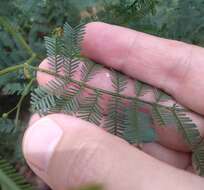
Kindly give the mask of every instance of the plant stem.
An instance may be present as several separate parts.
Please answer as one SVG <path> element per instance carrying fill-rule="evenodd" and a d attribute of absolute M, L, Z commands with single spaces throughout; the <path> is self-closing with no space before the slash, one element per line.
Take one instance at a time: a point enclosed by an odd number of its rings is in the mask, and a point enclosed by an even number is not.
<path fill-rule="evenodd" d="M 165 108 L 171 110 L 172 110 L 172 107 L 163 105 L 162 104 L 149 102 L 145 100 L 143 100 L 138 97 L 132 97 L 120 94 L 116 93 L 118 92 L 113 92 L 97 88 L 89 85 L 81 81 L 76 80 L 71 78 L 68 78 L 69 82 L 72 82 L 80 86 L 81 87 L 85 87 L 85 88 L 97 91 L 101 93 L 116 97 L 123 98 L 129 100 L 137 100 L 144 103 L 152 106 L 153 105 Z M 56 74 L 56 73 L 49 70 L 36 67 L 30 65 L 29 68 L 34 70 L 37 71 L 45 73 L 59 78 L 63 79 L 67 80 L 66 79 L 63 75 L 59 74 Z"/>
<path fill-rule="evenodd" d="M 36 57 L 37 59 L 37 56 L 34 52 L 31 56 L 24 64 L 30 65 L 35 59 Z"/>
<path fill-rule="evenodd" d="M 16 114 L 15 121 L 15 125 L 18 126 L 18 122 L 20 113 L 21 106 L 24 99 L 27 95 L 28 94 L 30 89 L 32 85 L 35 80 L 36 79 L 32 79 L 25 88 L 19 101 L 17 105 L 16 106 L 17 109 Z"/>
<path fill-rule="evenodd" d="M 123 98 L 129 100 L 137 100 L 146 104 L 148 104 L 152 106 L 154 104 L 155 106 L 164 107 L 164 108 L 172 110 L 172 107 L 161 105 L 163 104 L 149 102 L 141 99 L 137 97 L 132 97 L 120 94 L 116 93 L 118 92 L 113 92 L 97 88 L 89 85 L 81 81 L 76 80 L 71 78 L 69 78 L 69 81 L 74 83 L 80 86 L 81 87 L 85 87 L 85 88 L 97 91 L 101 93 L 113 96 Z M 41 72 L 46 73 L 53 76 L 63 79 L 65 79 L 65 77 L 63 75 L 57 74 L 56 73 L 46 69 L 44 69 L 30 65 L 36 57 L 36 54 L 33 54 L 31 58 L 29 59 L 23 64 L 18 65 L 7 68 L 1 71 L 0 72 L 0 76 L 14 71 L 18 70 L 22 68 L 29 70 L 29 69 Z"/>
<path fill-rule="evenodd" d="M 4 17 L 0 16 L 0 25 L 9 33 L 13 36 L 17 43 L 18 42 L 21 46 L 21 47 L 25 49 L 30 55 L 34 54 L 33 50 L 30 47 L 19 32 L 12 26 L 6 17 Z"/>
<path fill-rule="evenodd" d="M 21 69 L 28 67 L 28 65 L 29 65 L 35 60 L 36 56 L 36 55 L 34 52 L 32 55 L 25 63 L 9 67 L 0 71 L 0 76 L 13 72 L 18 70 Z"/>
<path fill-rule="evenodd" d="M 7 68 L 0 71 L 0 76 L 7 74 L 11 72 L 17 71 L 18 70 L 24 68 L 24 64 L 20 64 L 18 65 L 12 66 Z"/>
<path fill-rule="evenodd" d="M 4 114 L 8 115 L 12 113 L 17 109 L 17 105 L 9 111 Z"/>

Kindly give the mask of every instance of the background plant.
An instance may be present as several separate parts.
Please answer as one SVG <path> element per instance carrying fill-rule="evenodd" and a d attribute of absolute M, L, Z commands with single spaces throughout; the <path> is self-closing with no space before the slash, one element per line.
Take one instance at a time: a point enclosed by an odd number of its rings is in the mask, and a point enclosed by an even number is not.
<path fill-rule="evenodd" d="M 203 31 L 203 18 L 204 10 L 202 9 L 204 1 L 200 0 L 194 1 L 188 0 L 184 1 L 178 0 L 171 1 L 167 0 L 163 1 L 155 0 L 119 0 L 109 1 L 101 0 L 97 1 L 93 0 L 62 0 L 58 1 L 50 0 L 1 0 L 0 17 L 0 88 L 0 112 L 2 116 L 0 119 L 0 150 L 3 157 L 13 163 L 19 162 L 20 157 L 23 163 L 20 147 L 21 137 L 29 116 L 29 100 L 30 94 L 36 86 L 35 77 L 36 70 L 30 67 L 36 67 L 46 56 L 46 49 L 44 45 L 44 36 L 52 36 L 62 30 L 63 23 L 67 22 L 72 26 L 76 26 L 82 21 L 87 22 L 93 20 L 98 20 L 128 27 L 161 36 L 184 41 L 204 46 Z M 98 91 L 93 93 L 91 98 L 86 100 L 81 111 L 82 116 L 86 117 L 84 110 L 86 111 L 86 102 L 92 102 L 102 95 Z M 202 145 L 194 156 L 194 160 L 199 152 L 203 152 Z M 130 132 L 126 130 L 125 134 L 127 134 L 131 142 Z M 116 75 L 120 82 L 120 75 Z M 94 109 L 101 109 L 96 105 Z M 91 120 L 95 121 L 96 116 Z M 137 104 L 132 104 L 133 108 Z M 128 118 L 132 115 L 128 113 Z M 165 110 L 156 110 L 162 112 Z M 144 115 L 139 116 L 144 118 Z"/>

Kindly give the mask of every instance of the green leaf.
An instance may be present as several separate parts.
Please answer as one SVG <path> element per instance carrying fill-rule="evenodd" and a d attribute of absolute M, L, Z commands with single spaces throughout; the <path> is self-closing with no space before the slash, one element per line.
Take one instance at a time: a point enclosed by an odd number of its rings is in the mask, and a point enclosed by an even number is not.
<path fill-rule="evenodd" d="M 57 99 L 55 107 L 50 111 L 53 112 L 61 112 L 69 114 L 76 113 L 80 106 L 80 102 L 81 96 L 83 92 L 84 88 L 82 86 L 76 85 L 71 83 L 69 87 L 66 89 L 64 91 L 60 96 L 61 97 Z"/>
<path fill-rule="evenodd" d="M 172 98 L 167 94 L 159 89 L 155 88 L 153 90 L 155 97 L 156 102 L 159 103 L 157 102 L 162 102 L 170 100 L 172 100 Z"/>
<path fill-rule="evenodd" d="M 56 101 L 57 97 L 50 92 L 47 88 L 43 87 L 39 87 L 35 89 L 33 93 L 31 93 L 31 103 L 33 111 L 37 111 L 39 114 L 43 115 L 49 113 L 50 109 L 55 107 L 56 105 Z"/>
<path fill-rule="evenodd" d="M 143 96 L 152 89 L 151 88 L 151 87 L 145 83 L 144 83 L 140 81 L 136 80 L 135 83 L 135 93 L 137 97 Z"/>
<path fill-rule="evenodd" d="M 126 110 L 126 115 L 127 119 L 124 121 L 126 121 L 124 124 L 124 131 L 123 138 L 127 140 L 129 142 L 133 144 L 138 144 L 143 143 L 152 142 L 156 140 L 156 134 L 153 128 L 151 127 L 153 122 L 150 114 L 143 111 L 142 110 L 145 106 L 144 104 L 136 100 L 133 100 L 130 105 Z"/>
<path fill-rule="evenodd" d="M 15 169 L 8 163 L 8 161 L 1 159 L 0 160 L 0 187 L 1 185 L 4 190 L 30 190 L 34 189 L 31 185 L 26 182 L 25 177 L 24 177 L 17 173 Z"/>
<path fill-rule="evenodd" d="M 111 133 L 117 136 L 118 136 L 122 137 L 123 135 L 125 119 L 125 112 L 123 99 L 119 98 L 120 97 L 113 96 L 109 102 L 108 106 L 108 110 L 107 117 L 105 119 L 105 128 Z"/>
<path fill-rule="evenodd" d="M 202 141 L 202 143 L 198 146 L 197 146 L 192 155 L 192 161 L 195 168 L 198 172 L 200 176 L 204 176 L 204 141 Z"/>
<path fill-rule="evenodd" d="M 154 105 L 153 108 L 152 112 L 152 116 L 156 124 L 164 127 L 167 126 L 176 126 L 179 132 L 181 133 L 185 140 L 192 150 L 200 143 L 201 139 L 201 137 L 199 131 L 196 126 L 189 117 L 186 116 L 185 110 L 175 105 L 174 108 L 170 109 L 156 105 Z"/>
<path fill-rule="evenodd" d="M 100 104 L 101 94 L 99 92 L 95 91 L 87 96 L 83 102 L 81 103 L 79 112 L 78 113 L 80 118 L 81 118 L 97 125 L 98 126 L 99 126 L 103 117 L 103 112 L 104 112 Z"/>
<path fill-rule="evenodd" d="M 17 95 L 21 95 L 24 90 L 26 86 L 26 83 L 24 82 L 18 83 L 20 82 L 15 82 L 13 83 L 9 83 L 5 85 L 4 86 L 2 89 L 3 93 L 8 95 L 12 95 L 16 94 Z"/>
<path fill-rule="evenodd" d="M 64 26 L 64 43 L 66 51 L 66 55 L 69 55 L 69 57 L 72 57 L 76 55 L 80 54 L 81 47 L 81 43 L 83 40 L 85 32 L 85 25 L 83 24 L 81 24 L 73 28 L 67 23 L 65 23 Z"/>
<path fill-rule="evenodd" d="M 81 72 L 81 79 L 83 82 L 87 82 L 91 80 L 94 76 L 95 75 L 102 69 L 102 66 L 101 66 L 97 64 L 92 61 L 88 60 L 84 60 L 84 64 L 82 65 Z"/>
<path fill-rule="evenodd" d="M 120 93 L 125 90 L 126 86 L 128 81 L 127 82 L 127 77 L 124 75 L 116 71 L 112 71 L 114 72 L 110 75 L 112 76 L 111 81 L 112 79 L 112 85 L 116 93 Z"/>
<path fill-rule="evenodd" d="M 63 50 L 62 41 L 61 39 L 56 37 L 56 38 L 45 37 L 45 44 L 46 46 L 48 59 L 50 67 L 50 70 L 58 74 L 61 70 L 63 63 L 64 65 L 64 61 Z"/>
<path fill-rule="evenodd" d="M 15 130 L 15 125 L 13 121 L 9 119 L 0 118 L 0 137 L 2 137 L 6 135 L 11 135 L 11 132 L 12 134 Z"/>
<path fill-rule="evenodd" d="M 81 61 L 77 58 L 72 58 L 66 57 L 63 64 L 63 68 L 62 70 L 64 73 L 65 78 L 67 78 L 68 79 L 73 77 L 77 70 L 79 66 L 80 62 Z"/>

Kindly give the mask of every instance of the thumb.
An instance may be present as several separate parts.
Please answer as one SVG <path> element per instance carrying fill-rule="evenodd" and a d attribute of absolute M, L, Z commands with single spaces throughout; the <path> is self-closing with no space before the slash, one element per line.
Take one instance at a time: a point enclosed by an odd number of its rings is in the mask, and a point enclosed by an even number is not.
<path fill-rule="evenodd" d="M 25 133 L 23 141 L 23 151 L 26 159 L 32 170 L 48 184 L 53 190 L 64 190 L 76 188 L 82 185 L 97 184 L 102 185 L 107 190 L 122 190 L 126 189 L 131 190 L 143 190 L 147 189 L 168 190 L 187 189 L 185 190 L 196 189 L 198 190 L 203 189 L 204 184 L 201 178 L 169 166 L 153 158 L 138 150 L 119 138 L 109 134 L 92 124 L 77 118 L 60 114 L 53 114 L 40 119 L 30 126 Z"/>

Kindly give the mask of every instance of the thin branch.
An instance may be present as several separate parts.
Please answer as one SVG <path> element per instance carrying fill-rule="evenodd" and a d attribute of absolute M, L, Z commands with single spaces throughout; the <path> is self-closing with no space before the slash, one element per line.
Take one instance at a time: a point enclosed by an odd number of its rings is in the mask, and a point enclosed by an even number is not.
<path fill-rule="evenodd" d="M 35 80 L 36 79 L 32 79 L 25 88 L 19 101 L 17 105 L 16 106 L 17 108 L 15 120 L 15 125 L 18 126 L 18 122 L 20 113 L 20 111 L 22 104 L 23 101 L 28 94 L 30 89 L 31 88 L 33 83 Z"/>
<path fill-rule="evenodd" d="M 172 110 L 172 107 L 170 106 L 166 106 L 158 103 L 150 102 L 143 100 L 137 97 L 133 97 L 120 94 L 116 93 L 117 92 L 112 92 L 105 90 L 101 89 L 88 85 L 88 84 L 81 81 L 76 80 L 71 78 L 68 78 L 69 82 L 72 82 L 80 86 L 81 87 L 97 91 L 101 93 L 116 97 L 123 98 L 129 100 L 137 100 L 144 103 L 152 106 L 153 105 L 160 107 L 162 107 L 166 109 Z M 62 79 L 67 79 L 66 77 L 60 74 L 56 74 L 56 73 L 49 70 L 36 67 L 29 65 L 29 68 L 33 70 L 45 73 Z"/>
<path fill-rule="evenodd" d="M 13 72 L 18 70 L 24 68 L 24 64 L 20 64 L 18 65 L 12 66 L 7 68 L 0 71 L 0 76 Z"/>
<path fill-rule="evenodd" d="M 36 54 L 32 54 L 32 55 L 25 63 L 9 67 L 0 71 L 0 76 L 10 73 L 16 71 L 20 69 L 26 69 L 26 66 L 28 69 L 28 65 L 32 64 L 32 63 L 36 58 Z"/>

